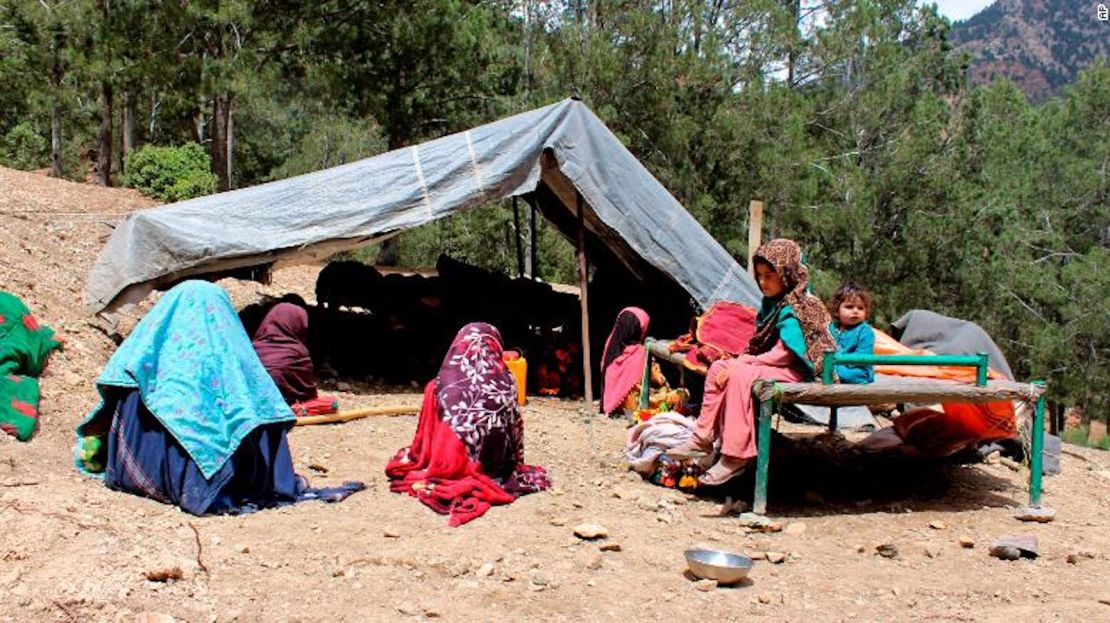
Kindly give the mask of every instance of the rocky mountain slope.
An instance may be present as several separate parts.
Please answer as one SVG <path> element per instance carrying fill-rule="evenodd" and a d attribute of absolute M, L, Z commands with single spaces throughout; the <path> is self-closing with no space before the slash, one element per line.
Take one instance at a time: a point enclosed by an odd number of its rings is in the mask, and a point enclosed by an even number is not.
<path fill-rule="evenodd" d="M 972 55 L 971 76 L 972 84 L 980 84 L 998 76 L 1007 76 L 1021 87 L 1032 100 L 1043 100 L 1074 80 L 1078 73 L 1097 59 L 1110 57 L 1110 21 L 1099 21 L 1097 12 L 1098 2 L 1087 0 L 999 0 L 971 18 L 954 24 L 953 35 L 955 42 Z"/>

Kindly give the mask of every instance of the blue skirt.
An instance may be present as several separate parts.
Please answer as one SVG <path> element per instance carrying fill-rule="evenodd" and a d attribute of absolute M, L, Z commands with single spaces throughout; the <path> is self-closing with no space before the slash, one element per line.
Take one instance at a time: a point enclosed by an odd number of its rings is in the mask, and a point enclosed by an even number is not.
<path fill-rule="evenodd" d="M 262 425 L 245 437 L 230 459 L 209 479 L 205 478 L 196 464 L 167 430 L 143 405 L 139 391 L 130 392 L 117 403 L 108 437 L 107 462 L 104 479 L 110 488 L 140 495 L 177 506 L 194 515 L 217 513 L 237 514 L 309 499 L 340 500 L 365 487 L 362 483 L 352 482 L 331 489 L 311 489 L 305 479 L 295 474 L 287 439 L 289 423 Z"/>

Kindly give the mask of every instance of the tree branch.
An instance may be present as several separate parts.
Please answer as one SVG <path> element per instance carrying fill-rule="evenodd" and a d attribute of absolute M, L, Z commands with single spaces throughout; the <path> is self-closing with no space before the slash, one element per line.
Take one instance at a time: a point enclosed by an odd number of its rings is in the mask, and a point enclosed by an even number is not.
<path fill-rule="evenodd" d="M 1034 315 L 1043 322 L 1047 324 L 1049 321 L 1042 315 L 1034 309 L 1019 296 L 1010 289 L 1006 288 L 1005 292 L 1016 300 L 1028 311 Z"/>

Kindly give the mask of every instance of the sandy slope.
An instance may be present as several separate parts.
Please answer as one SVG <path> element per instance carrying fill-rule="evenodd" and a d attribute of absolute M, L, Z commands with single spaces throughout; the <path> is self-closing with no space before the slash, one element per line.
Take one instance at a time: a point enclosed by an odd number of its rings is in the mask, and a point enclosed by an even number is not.
<path fill-rule="evenodd" d="M 620 461 L 625 429 L 618 423 L 588 417 L 573 403 L 538 399 L 525 408 L 527 459 L 550 468 L 557 489 L 528 497 L 457 530 L 411 499 L 389 493 L 381 469 L 392 452 L 408 441 L 415 425 L 413 417 L 368 419 L 339 426 L 296 429 L 290 437 L 298 470 L 323 484 L 361 478 L 370 488 L 335 506 L 311 503 L 239 517 L 195 518 L 158 503 L 114 492 L 74 472 L 71 455 L 72 429 L 96 402 L 93 380 L 111 352 L 112 342 L 81 314 L 81 283 L 112 223 L 129 211 L 153 203 L 129 191 L 97 188 L 0 168 L 0 287 L 22 295 L 41 319 L 68 338 L 67 350 L 55 357 L 45 379 L 41 432 L 28 444 L 0 436 L 0 621 L 131 621 L 140 612 L 155 611 L 186 621 L 355 621 L 433 618 L 462 621 L 543 620 L 722 620 L 869 621 L 873 620 L 1110 621 L 1110 458 L 1103 452 L 1076 449 L 1064 458 L 1064 475 L 1048 479 L 1044 501 L 1060 513 L 1051 525 L 1026 525 L 1013 520 L 1009 508 L 1025 501 L 1024 476 L 997 464 L 888 472 L 833 454 L 815 459 L 785 458 L 772 464 L 772 510 L 779 519 L 805 524 L 801 533 L 751 534 L 733 518 L 715 517 L 718 504 L 630 479 Z M 784 564 L 757 563 L 750 586 L 701 593 L 683 576 L 682 549 L 697 542 L 748 552 L 778 551 L 789 555 Z M 273 286 L 224 281 L 239 305 L 268 292 L 295 291 L 310 296 L 316 268 L 304 267 L 278 272 Z M 1008 563 L 990 558 L 985 551 L 993 537 L 1027 533 L 1040 537 L 1041 559 Z M 573 536 L 571 527 L 584 520 L 604 524 L 622 551 L 606 552 Z M 417 394 L 374 394 L 341 393 L 348 406 L 417 402 Z M 147 581 L 144 572 L 178 566 L 186 578 L 166 584 Z M 878 543 L 894 543 L 901 553 L 893 560 L 873 554 Z M 974 539 L 975 548 L 962 548 L 959 538 Z"/>

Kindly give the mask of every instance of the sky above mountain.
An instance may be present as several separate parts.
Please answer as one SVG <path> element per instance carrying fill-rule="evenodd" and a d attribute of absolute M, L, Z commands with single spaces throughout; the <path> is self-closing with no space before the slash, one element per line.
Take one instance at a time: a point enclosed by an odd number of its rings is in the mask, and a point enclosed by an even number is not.
<path fill-rule="evenodd" d="M 938 7 L 940 13 L 952 21 L 965 20 L 969 18 L 994 2 L 994 0 L 923 0 L 918 4 L 922 5 L 931 3 L 935 3 Z"/>

